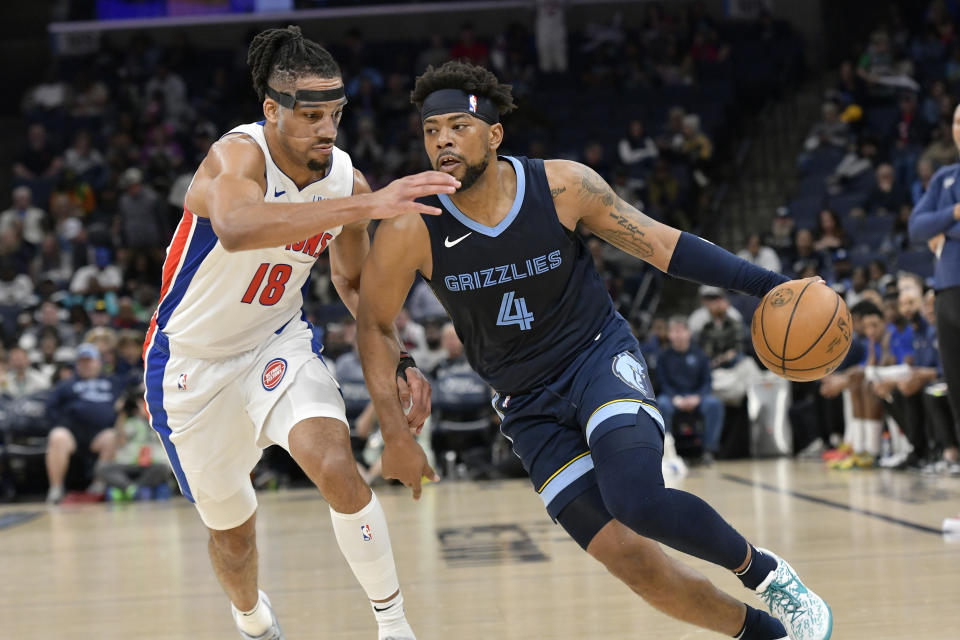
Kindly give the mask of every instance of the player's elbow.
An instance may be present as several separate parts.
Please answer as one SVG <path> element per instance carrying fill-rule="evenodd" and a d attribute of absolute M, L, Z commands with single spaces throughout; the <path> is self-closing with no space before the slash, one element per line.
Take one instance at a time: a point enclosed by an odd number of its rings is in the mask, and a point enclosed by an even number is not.
<path fill-rule="evenodd" d="M 247 249 L 243 235 L 233 224 L 215 217 L 211 216 L 211 226 L 221 245 L 228 253 L 231 253 Z"/>

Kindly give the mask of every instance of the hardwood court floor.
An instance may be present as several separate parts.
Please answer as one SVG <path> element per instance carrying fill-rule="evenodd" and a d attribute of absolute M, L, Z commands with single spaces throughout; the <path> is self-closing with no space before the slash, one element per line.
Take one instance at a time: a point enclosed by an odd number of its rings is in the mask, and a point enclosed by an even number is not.
<path fill-rule="evenodd" d="M 828 472 L 818 464 L 778 461 L 719 464 L 674 484 L 703 496 L 757 544 L 784 554 L 807 581 L 831 603 L 837 621 L 834 636 L 838 640 L 960 639 L 960 543 L 946 541 L 938 532 L 942 518 L 960 512 L 960 481 L 881 472 Z M 525 480 L 480 484 L 448 482 L 426 487 L 421 503 L 414 503 L 404 489 L 384 488 L 377 490 L 387 512 L 409 615 L 420 640 L 500 638 L 518 639 L 659 639 L 718 638 L 722 637 L 673 621 L 652 610 L 608 574 L 552 524 Z M 179 498 L 166 503 L 45 508 L 39 505 L 10 505 L 0 508 L 0 524 L 36 511 L 34 519 L 0 530 L 0 638 L 26 639 L 236 638 L 227 604 L 213 576 L 206 555 L 206 533 L 191 506 Z M 304 490 L 262 495 L 258 527 L 262 584 L 272 598 L 289 639 L 372 639 L 377 637 L 369 608 L 335 545 L 325 504 L 312 492 Z M 688 558 L 719 585 L 741 598 L 751 598 L 727 572 Z"/>

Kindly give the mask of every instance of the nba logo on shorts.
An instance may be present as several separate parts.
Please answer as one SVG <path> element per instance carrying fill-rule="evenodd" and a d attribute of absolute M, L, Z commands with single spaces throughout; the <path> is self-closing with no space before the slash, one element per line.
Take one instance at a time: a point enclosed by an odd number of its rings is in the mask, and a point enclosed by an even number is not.
<path fill-rule="evenodd" d="M 363 540 L 368 542 L 372 540 L 372 534 L 370 526 L 367 524 L 362 524 L 361 527 L 361 531 L 363 538 Z"/>
<path fill-rule="evenodd" d="M 178 378 L 177 385 L 178 389 L 182 391 L 187 390 L 187 373 L 181 373 Z"/>
<path fill-rule="evenodd" d="M 478 104 L 477 97 L 471 94 L 468 98 L 469 104 L 469 113 L 476 113 Z"/>
<path fill-rule="evenodd" d="M 281 382 L 285 374 L 287 366 L 287 362 L 282 358 L 275 358 L 268 363 L 265 368 L 262 375 L 262 385 L 265 390 L 270 391 L 276 388 Z"/>

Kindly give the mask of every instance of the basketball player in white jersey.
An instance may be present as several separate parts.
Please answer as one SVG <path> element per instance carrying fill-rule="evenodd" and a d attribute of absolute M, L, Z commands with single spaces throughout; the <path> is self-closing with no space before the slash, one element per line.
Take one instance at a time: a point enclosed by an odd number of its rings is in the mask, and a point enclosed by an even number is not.
<path fill-rule="evenodd" d="M 255 88 L 263 103 L 264 121 L 234 128 L 211 148 L 186 193 L 183 217 L 167 251 L 159 303 L 144 345 L 146 400 L 152 425 L 161 438 L 183 494 L 194 503 L 210 533 L 209 551 L 216 576 L 230 600 L 235 621 L 243 638 L 263 640 L 284 638 L 268 598 L 258 589 L 255 532 L 256 498 L 248 475 L 268 445 L 284 446 L 329 502 L 334 531 L 342 552 L 372 604 L 381 640 L 406 640 L 415 638 L 406 620 L 384 513 L 376 498 L 358 474 L 351 452 L 342 396 L 320 355 L 321 345 L 301 310 L 311 268 L 322 251 L 329 247 L 332 280 L 349 311 L 356 311 L 361 267 L 368 251 L 367 220 L 414 212 L 441 213 L 414 200 L 430 194 L 453 193 L 460 182 L 436 171 L 400 179 L 374 194 L 347 154 L 333 146 L 346 100 L 340 70 L 328 52 L 290 27 L 263 31 L 252 41 L 248 58 Z M 414 404 L 409 417 L 412 429 L 421 426 L 429 412 L 429 387 L 417 369 L 403 369 Z"/>

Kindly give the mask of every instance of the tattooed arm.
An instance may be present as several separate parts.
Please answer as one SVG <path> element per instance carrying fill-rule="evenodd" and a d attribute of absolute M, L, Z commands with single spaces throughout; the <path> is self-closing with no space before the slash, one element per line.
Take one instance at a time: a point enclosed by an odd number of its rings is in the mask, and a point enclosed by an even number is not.
<path fill-rule="evenodd" d="M 550 160 L 545 162 L 545 167 L 555 205 L 561 222 L 573 231 L 580 222 L 594 234 L 620 249 L 666 272 L 670 264 L 674 249 L 680 236 L 680 231 L 650 218 L 619 198 L 612 189 L 595 171 L 579 163 L 561 160 Z"/>
<path fill-rule="evenodd" d="M 580 222 L 588 229 L 611 244 L 673 276 L 699 283 L 720 287 L 760 297 L 788 279 L 780 274 L 758 267 L 699 237 L 654 221 L 619 198 L 613 191 L 593 170 L 574 162 L 564 161 L 546 161 L 545 168 L 557 212 L 562 224 L 573 231 Z"/>

